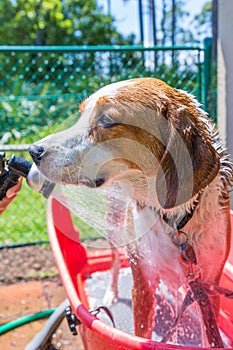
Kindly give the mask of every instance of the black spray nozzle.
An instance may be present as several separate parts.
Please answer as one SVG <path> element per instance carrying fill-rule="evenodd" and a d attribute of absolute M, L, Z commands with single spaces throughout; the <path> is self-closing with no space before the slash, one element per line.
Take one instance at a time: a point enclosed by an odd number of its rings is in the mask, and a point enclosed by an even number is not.
<path fill-rule="evenodd" d="M 25 177 L 29 186 L 34 189 L 39 186 L 41 188 L 37 191 L 39 192 L 46 198 L 48 198 L 55 186 L 55 184 L 47 180 L 39 173 L 37 168 L 34 166 L 32 167 L 33 163 L 20 158 L 13 155 L 12 157 L 8 159 L 7 163 L 8 169 L 16 175 Z"/>
<path fill-rule="evenodd" d="M 13 155 L 12 157 L 8 159 L 7 164 L 9 170 L 10 170 L 18 175 L 26 178 L 30 170 L 33 163 Z"/>
<path fill-rule="evenodd" d="M 18 180 L 20 176 L 22 176 L 26 178 L 31 168 L 32 164 L 32 163 L 18 157 L 13 156 L 9 159 L 6 158 L 4 152 L 0 152 L 0 200 L 2 200 L 5 196 L 8 190 L 9 189 L 18 183 Z"/>
<path fill-rule="evenodd" d="M 8 189 L 18 183 L 18 178 L 21 176 L 27 179 L 27 183 L 30 187 L 36 191 L 41 193 L 45 198 L 48 198 L 52 192 L 55 186 L 55 184 L 46 179 L 39 171 L 34 163 L 28 161 L 13 155 L 11 158 L 7 159 L 4 152 L 0 152 L 0 200 L 5 196 Z"/>

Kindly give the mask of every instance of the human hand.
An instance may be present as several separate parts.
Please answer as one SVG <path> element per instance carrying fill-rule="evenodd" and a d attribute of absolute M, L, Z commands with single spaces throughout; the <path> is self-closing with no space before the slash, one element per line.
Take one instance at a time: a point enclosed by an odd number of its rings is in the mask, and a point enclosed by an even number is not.
<path fill-rule="evenodd" d="M 1 214 L 6 210 L 8 206 L 15 198 L 17 194 L 20 190 L 22 185 L 22 178 L 19 178 L 18 183 L 14 186 L 7 190 L 5 197 L 1 200 L 0 201 L 0 214 Z"/>

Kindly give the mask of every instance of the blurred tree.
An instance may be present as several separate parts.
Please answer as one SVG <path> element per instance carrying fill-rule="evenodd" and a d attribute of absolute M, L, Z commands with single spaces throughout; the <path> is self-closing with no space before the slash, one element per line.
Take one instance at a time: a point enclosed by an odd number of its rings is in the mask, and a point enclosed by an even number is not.
<path fill-rule="evenodd" d="M 0 0 L 0 45 L 80 45 L 115 44 L 132 44 L 134 40 L 134 36 L 130 36 L 126 38 L 116 30 L 113 17 L 106 15 L 101 12 L 101 8 L 97 6 L 95 0 L 17 0 L 13 1 L 9 0 Z"/>
<path fill-rule="evenodd" d="M 176 30 L 177 14 L 177 9 L 176 11 L 177 4 L 176 0 L 172 0 L 171 17 L 171 42 L 173 46 L 176 44 Z"/>
<path fill-rule="evenodd" d="M 195 42 L 194 35 L 193 37 L 192 31 L 182 25 L 184 21 L 188 18 L 189 14 L 184 8 L 185 2 L 184 0 L 162 0 L 162 10 L 160 26 L 160 35 L 159 35 L 162 45 L 182 45 L 189 44 Z"/>
<path fill-rule="evenodd" d="M 206 2 L 202 8 L 201 13 L 196 16 L 195 15 L 196 27 L 199 36 L 201 37 L 205 36 L 206 37 L 211 37 L 213 38 L 212 45 L 213 43 L 212 57 L 215 62 L 217 59 L 217 46 L 218 24 L 218 0 L 210 0 Z"/>
<path fill-rule="evenodd" d="M 165 46 L 166 42 L 166 37 L 167 33 L 165 27 L 166 22 L 166 18 L 167 8 L 166 10 L 167 5 L 166 0 L 162 0 L 162 11 L 161 28 L 162 37 L 161 42 L 162 46 Z"/>
<path fill-rule="evenodd" d="M 212 15 L 212 0 L 208 1 L 204 4 L 200 13 L 195 16 L 196 26 L 197 33 L 200 38 L 203 34 L 206 34 L 206 36 L 210 36 L 211 31 Z"/>
<path fill-rule="evenodd" d="M 203 37 L 212 37 L 212 56 L 210 62 L 208 75 L 209 83 L 207 90 L 206 103 L 208 112 L 216 122 L 217 116 L 217 47 L 218 25 L 218 0 L 208 0 L 202 8 L 201 13 L 196 16 L 195 17 L 196 26 L 197 32 L 200 38 L 199 42 L 203 40 Z"/>
<path fill-rule="evenodd" d="M 80 99 L 96 90 L 115 74 L 115 79 L 119 80 L 123 73 L 122 69 L 129 64 L 136 66 L 142 56 L 130 51 L 125 53 L 119 52 L 112 56 L 111 52 L 104 53 L 89 51 L 75 52 L 71 51 L 67 52 L 34 51 L 6 53 L 0 52 L 0 118 L 2 122 L 0 133 L 0 142 L 11 142 L 18 137 L 34 137 L 44 125 L 53 125 L 63 120 L 67 116 L 77 112 L 77 104 Z M 83 45 L 125 45 L 133 44 L 135 39 L 134 34 L 125 37 L 116 30 L 113 17 L 103 14 L 101 8 L 97 6 L 95 0 L 0 0 L 0 45 Z M 68 94 L 75 95 L 71 99 Z M 28 100 L 25 96 L 29 96 Z"/>

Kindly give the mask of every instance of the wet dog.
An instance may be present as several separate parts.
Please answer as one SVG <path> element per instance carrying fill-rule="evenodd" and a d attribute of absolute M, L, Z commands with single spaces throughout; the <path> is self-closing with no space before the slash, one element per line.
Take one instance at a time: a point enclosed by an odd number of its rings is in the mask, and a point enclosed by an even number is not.
<path fill-rule="evenodd" d="M 171 295 L 175 296 L 179 288 L 191 279 L 210 285 L 218 285 L 229 252 L 230 242 L 230 223 L 228 187 L 232 179 L 232 165 L 222 146 L 213 124 L 193 97 L 182 91 L 172 88 L 165 83 L 153 78 L 141 78 L 115 83 L 104 87 L 80 104 L 81 116 L 76 125 L 69 129 L 43 139 L 31 146 L 30 153 L 42 173 L 53 182 L 87 186 L 92 189 L 111 185 L 117 182 L 124 183 L 125 195 L 131 197 L 131 202 L 125 213 L 126 221 L 124 234 L 130 237 L 127 249 L 131 264 L 133 279 L 132 299 L 133 303 L 135 334 L 150 339 L 156 320 L 156 292 L 161 286 L 161 280 Z M 218 315 L 218 297 L 211 298 L 214 314 Z"/>

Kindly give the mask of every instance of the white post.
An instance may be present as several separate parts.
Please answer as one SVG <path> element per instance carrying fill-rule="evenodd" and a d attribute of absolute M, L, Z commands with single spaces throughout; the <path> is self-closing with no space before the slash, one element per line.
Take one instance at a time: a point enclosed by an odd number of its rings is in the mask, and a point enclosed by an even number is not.
<path fill-rule="evenodd" d="M 224 141 L 230 155 L 233 160 L 233 37 L 233 0 L 219 0 L 218 37 L 218 114 L 218 126 L 222 140 Z M 233 206 L 233 197 L 232 199 L 232 208 Z"/>

